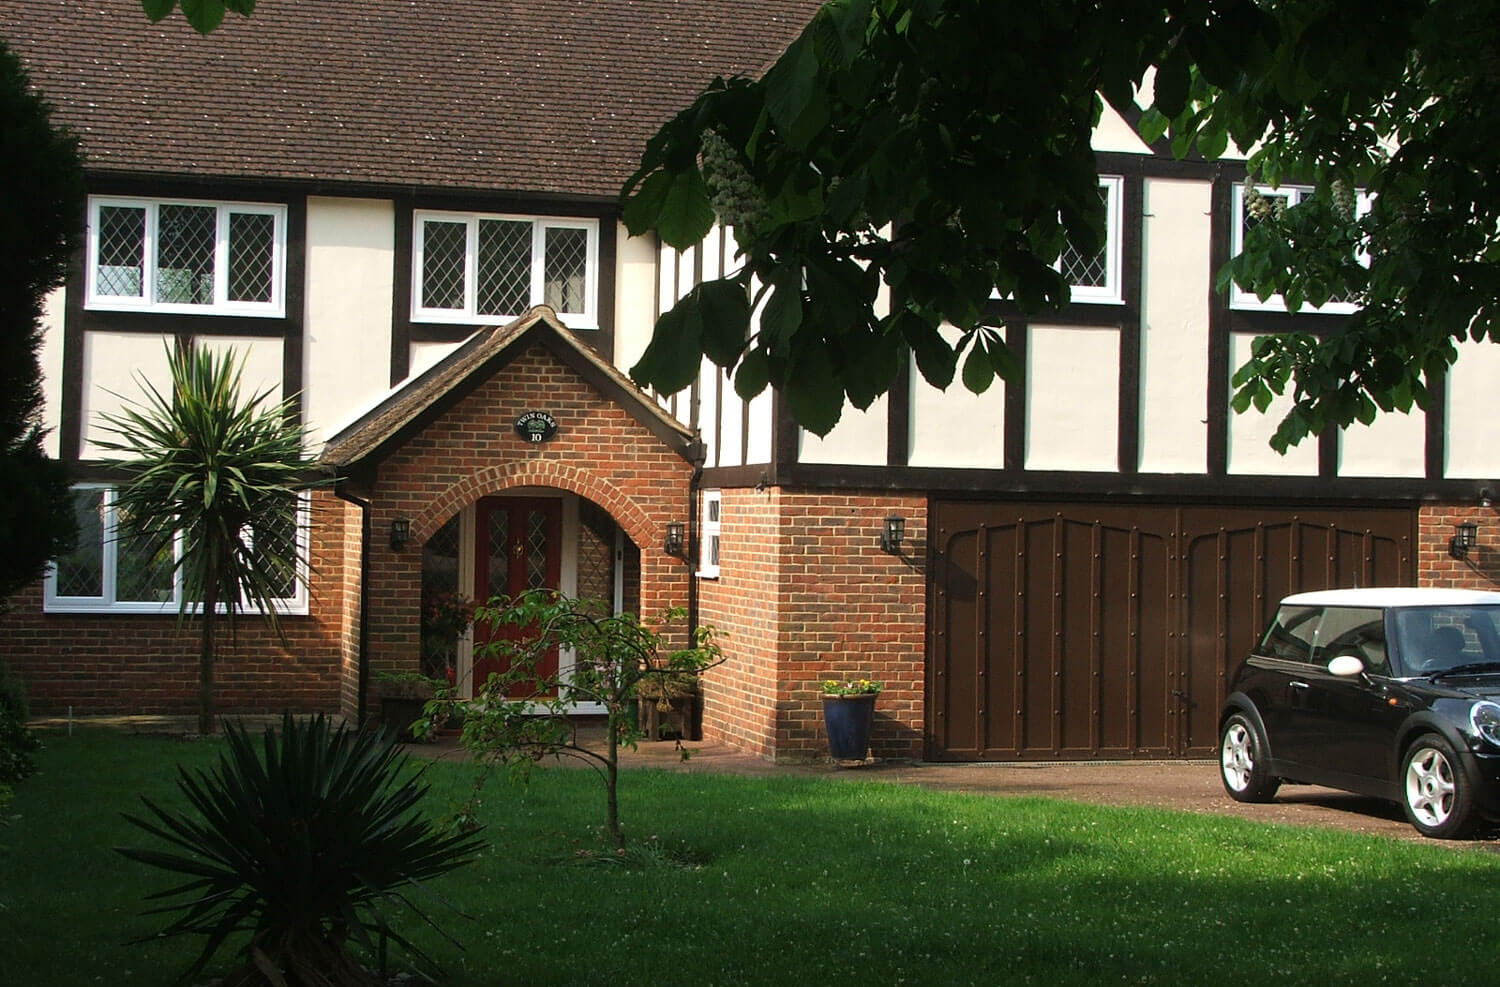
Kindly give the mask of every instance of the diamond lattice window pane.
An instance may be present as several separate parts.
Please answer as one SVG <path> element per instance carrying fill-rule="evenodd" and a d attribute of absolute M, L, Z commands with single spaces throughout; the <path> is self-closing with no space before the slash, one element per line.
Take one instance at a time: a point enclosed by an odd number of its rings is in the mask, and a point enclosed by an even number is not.
<path fill-rule="evenodd" d="M 56 594 L 63 597 L 99 597 L 103 595 L 103 490 L 93 489 L 73 491 L 73 507 L 78 530 L 78 537 L 74 551 L 56 559 Z"/>
<path fill-rule="evenodd" d="M 606 607 L 612 607 L 614 592 L 613 526 L 604 512 L 590 504 L 581 504 L 577 546 L 578 596 L 583 599 L 602 601 Z"/>
<path fill-rule="evenodd" d="M 146 210 L 140 207 L 101 206 L 98 211 L 98 219 L 95 293 L 100 296 L 125 297 L 141 297 L 142 292 L 145 249 Z"/>
<path fill-rule="evenodd" d="M 275 216 L 263 213 L 231 213 L 229 217 L 229 245 L 228 300 L 268 303 L 273 300 L 273 264 L 275 233 Z"/>
<path fill-rule="evenodd" d="M 458 574 L 459 560 L 459 517 L 455 515 L 427 540 L 423 547 L 422 584 L 424 597 L 435 597 L 442 594 L 457 594 L 459 590 Z"/>
<path fill-rule="evenodd" d="M 539 511 L 532 511 L 527 514 L 526 547 L 526 577 L 528 589 L 547 589 L 547 554 L 548 546 L 546 513 Z"/>
<path fill-rule="evenodd" d="M 1108 286 L 1107 251 L 1102 249 L 1094 256 L 1086 256 L 1069 243 L 1060 256 L 1060 270 L 1070 285 L 1077 287 L 1090 287 L 1103 288 Z"/>
<path fill-rule="evenodd" d="M 488 570 L 489 582 L 487 598 L 501 597 L 509 595 L 509 561 L 510 557 L 509 526 L 509 510 L 491 509 L 488 513 L 489 530 L 487 534 L 488 554 Z"/>
<path fill-rule="evenodd" d="M 523 313 L 530 305 L 532 236 L 533 224 L 525 221 L 482 220 L 479 225 L 477 313 L 484 315 L 514 316 Z"/>
<path fill-rule="evenodd" d="M 421 307 L 432 309 L 465 309 L 464 273 L 467 248 L 467 224 L 461 222 L 427 221 L 423 223 L 422 296 Z"/>
<path fill-rule="evenodd" d="M 164 204 L 159 209 L 158 219 L 155 300 L 162 303 L 187 304 L 212 304 L 214 297 L 214 256 L 216 243 L 217 209 L 211 206 Z"/>
<path fill-rule="evenodd" d="M 297 504 L 294 498 L 277 504 L 250 534 L 250 552 L 253 566 L 270 585 L 270 595 L 277 599 L 289 599 L 295 596 L 297 589 L 296 570 L 297 548 Z"/>
<path fill-rule="evenodd" d="M 169 543 L 153 551 L 147 539 L 121 530 L 116 548 L 116 600 L 130 602 L 170 602 L 173 597 L 173 546 Z"/>
<path fill-rule="evenodd" d="M 577 314 L 584 313 L 586 306 L 585 292 L 588 230 L 569 228 L 553 228 L 546 230 L 544 276 L 544 302 L 558 312 Z"/>

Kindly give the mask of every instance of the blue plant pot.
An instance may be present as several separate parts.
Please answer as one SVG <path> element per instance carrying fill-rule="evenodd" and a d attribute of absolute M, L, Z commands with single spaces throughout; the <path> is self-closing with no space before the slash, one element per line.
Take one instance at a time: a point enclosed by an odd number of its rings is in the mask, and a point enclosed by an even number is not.
<path fill-rule="evenodd" d="M 876 698 L 876 695 L 824 696 L 825 724 L 832 758 L 841 761 L 864 761 L 868 753 Z"/>

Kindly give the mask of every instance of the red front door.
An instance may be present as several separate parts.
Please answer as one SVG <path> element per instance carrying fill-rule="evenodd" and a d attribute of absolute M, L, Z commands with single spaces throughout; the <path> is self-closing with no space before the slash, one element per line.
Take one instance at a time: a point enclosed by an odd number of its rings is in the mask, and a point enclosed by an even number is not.
<path fill-rule="evenodd" d="M 487 603 L 496 597 L 514 597 L 530 589 L 559 589 L 561 566 L 561 499 L 488 497 L 477 504 L 475 560 L 476 598 Z M 503 662 L 485 655 L 485 644 L 498 637 L 517 638 L 525 632 L 511 626 L 495 629 L 480 620 L 474 627 L 473 687 L 476 694 L 492 674 L 505 671 Z M 548 677 L 556 675 L 558 658 L 555 648 L 539 663 L 538 674 Z"/>

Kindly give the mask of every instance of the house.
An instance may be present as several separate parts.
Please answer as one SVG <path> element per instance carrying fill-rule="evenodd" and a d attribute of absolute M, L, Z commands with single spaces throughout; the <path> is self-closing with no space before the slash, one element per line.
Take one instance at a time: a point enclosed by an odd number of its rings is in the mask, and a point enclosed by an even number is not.
<path fill-rule="evenodd" d="M 806 0 L 680 0 L 305 4 L 271 0 L 203 40 L 178 19 L 150 26 L 135 0 L 39 0 L 0 9 L 0 29 L 89 155 L 88 240 L 50 306 L 44 357 L 52 451 L 74 467 L 83 544 L 0 619 L 10 663 L 28 682 L 36 709 L 85 713 L 190 711 L 195 705 L 195 638 L 177 627 L 173 579 L 110 539 L 113 471 L 98 446 L 98 416 L 162 373 L 174 339 L 245 353 L 249 377 L 297 398 L 304 422 L 339 483 L 309 497 L 296 533 L 311 549 L 308 586 L 288 586 L 286 647 L 247 620 L 218 663 L 220 709 L 367 711 L 373 674 L 419 667 L 424 594 L 480 595 L 549 586 L 649 613 L 677 603 L 724 632 L 728 660 L 704 682 L 703 735 L 776 760 L 822 755 L 818 681 L 847 674 L 885 681 L 873 745 L 882 756 L 972 760 L 1201 756 L 1213 750 L 1227 673 L 1283 594 L 1300 589 L 1375 584 L 1490 585 L 1500 573 L 1500 541 L 1488 491 L 1500 490 L 1500 455 L 1478 427 L 1500 355 L 1473 346 L 1441 381 L 1431 413 L 1388 416 L 1276 456 L 1266 444 L 1275 418 L 1231 414 L 1229 378 L 1260 331 L 1336 325 L 1347 305 L 1301 314 L 1212 286 L 1243 228 L 1242 165 L 1175 160 L 1109 112 L 1095 135 L 1110 236 L 1098 256 L 1064 255 L 1075 298 L 1062 312 L 1028 320 L 994 300 L 1026 378 L 981 394 L 935 391 L 910 371 L 892 393 L 820 438 L 799 429 L 774 393 L 743 402 L 710 367 L 690 390 L 664 398 L 640 392 L 624 373 L 644 349 L 656 316 L 696 283 L 734 264 L 732 230 L 682 252 L 624 233 L 616 196 L 648 136 L 713 75 L 759 71 L 794 37 L 816 6 Z M 1459 522 L 1478 524 L 1477 548 L 1449 550 Z M 474 679 L 471 641 L 455 655 L 460 686 Z"/>

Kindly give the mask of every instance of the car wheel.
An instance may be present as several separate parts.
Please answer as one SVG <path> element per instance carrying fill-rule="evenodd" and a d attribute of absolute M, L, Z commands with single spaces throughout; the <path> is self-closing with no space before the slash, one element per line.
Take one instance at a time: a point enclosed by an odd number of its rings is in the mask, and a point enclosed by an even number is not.
<path fill-rule="evenodd" d="M 1403 761 L 1402 779 L 1403 805 L 1406 815 L 1415 828 L 1425 836 L 1444 839 L 1458 838 L 1468 833 L 1474 818 L 1471 789 L 1460 760 L 1449 743 L 1437 734 L 1429 734 L 1421 737 L 1410 747 Z"/>
<path fill-rule="evenodd" d="M 1254 723 L 1243 714 L 1235 713 L 1226 720 L 1221 735 L 1220 751 L 1221 777 L 1226 792 L 1237 801 L 1255 803 L 1271 801 L 1280 784 L 1280 779 L 1270 775 L 1266 745 Z"/>

